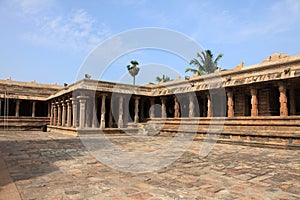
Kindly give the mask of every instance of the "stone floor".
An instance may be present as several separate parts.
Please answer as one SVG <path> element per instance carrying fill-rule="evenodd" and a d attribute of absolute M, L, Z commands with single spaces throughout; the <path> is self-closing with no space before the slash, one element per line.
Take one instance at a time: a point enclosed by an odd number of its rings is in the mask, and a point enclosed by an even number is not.
<path fill-rule="evenodd" d="M 152 172 L 137 173 L 120 171 L 103 164 L 99 161 L 87 150 L 78 137 L 53 133 L 35 132 L 0 132 L 0 148 L 4 161 L 22 199 L 52 199 L 152 199 L 246 199 L 300 199 L 300 150 L 289 150 L 269 148 L 263 148 L 223 144 L 215 144 L 207 157 L 203 158 L 198 157 L 202 141 L 194 141 L 181 157 L 169 165 Z M 137 150 L 141 152 L 150 151 L 169 142 L 171 138 L 161 137 L 144 138 L 128 136 L 110 136 L 109 140 L 123 151 L 128 150 L 132 151 Z M 0 198 L 5 189 L 6 185 L 0 181 Z M 132 157 L 128 157 L 129 162 L 133 162 Z M 148 158 L 146 154 L 145 163 Z"/>

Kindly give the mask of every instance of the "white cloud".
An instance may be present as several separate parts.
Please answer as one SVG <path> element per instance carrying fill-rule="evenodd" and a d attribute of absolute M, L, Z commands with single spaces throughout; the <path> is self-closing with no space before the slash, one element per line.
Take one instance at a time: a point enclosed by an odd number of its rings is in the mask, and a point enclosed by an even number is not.
<path fill-rule="evenodd" d="M 44 5 L 44 1 L 36 0 L 17 0 L 25 16 L 35 22 L 34 27 L 34 31 L 21 34 L 21 38 L 38 45 L 48 46 L 74 52 L 87 52 L 91 50 L 105 38 L 110 34 L 110 29 L 106 24 L 100 23 L 83 9 L 71 10 L 70 12 L 63 14 L 56 14 L 53 12 L 47 15 L 44 11 L 54 5 L 52 0 L 46 0 Z"/>

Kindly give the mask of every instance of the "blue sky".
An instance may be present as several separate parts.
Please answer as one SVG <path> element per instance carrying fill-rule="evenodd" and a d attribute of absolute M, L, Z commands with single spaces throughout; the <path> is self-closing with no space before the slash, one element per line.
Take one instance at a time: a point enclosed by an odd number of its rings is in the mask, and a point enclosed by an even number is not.
<path fill-rule="evenodd" d="M 0 69 L 0 79 L 4 79 L 10 76 L 13 80 L 28 81 L 35 80 L 42 83 L 72 83 L 78 78 L 77 74 L 88 55 L 102 42 L 121 32 L 137 28 L 152 27 L 164 28 L 176 31 L 183 34 L 197 42 L 203 49 L 211 49 L 215 55 L 222 52 L 224 56 L 218 64 L 223 68 L 229 69 L 233 68 L 242 61 L 247 65 L 259 63 L 274 52 L 284 52 L 290 55 L 300 54 L 300 0 L 278 0 L 266 1 L 246 0 L 242 1 L 208 0 L 171 1 L 147 0 L 136 1 L 132 0 L 89 1 L 69 0 L 0 0 L 0 24 L 1 30 Z M 137 78 L 137 83 L 144 84 L 155 79 L 155 75 L 161 75 L 167 72 L 173 79 L 179 75 L 184 76 L 185 67 L 189 67 L 188 62 L 175 55 L 162 51 L 147 49 L 126 54 L 115 60 L 103 76 L 97 78 L 104 80 L 131 83 L 131 79 L 127 73 L 126 66 L 130 60 L 135 59 L 139 61 L 141 69 L 140 74 Z M 151 72 L 153 76 L 146 76 Z"/>

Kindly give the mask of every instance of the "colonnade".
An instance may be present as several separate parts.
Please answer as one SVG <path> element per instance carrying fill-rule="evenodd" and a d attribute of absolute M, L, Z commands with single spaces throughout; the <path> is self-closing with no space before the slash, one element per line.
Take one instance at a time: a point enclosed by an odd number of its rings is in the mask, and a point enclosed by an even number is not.
<path fill-rule="evenodd" d="M 113 128 L 113 122 L 114 115 L 113 110 L 115 105 L 112 101 L 112 98 L 110 98 L 110 107 L 109 111 L 106 110 L 106 101 L 108 94 L 101 94 L 100 118 L 98 122 L 97 116 L 98 108 L 97 104 L 98 98 L 96 98 L 96 101 L 93 101 L 90 96 L 79 96 L 62 100 L 52 102 L 51 107 L 50 121 L 50 125 L 55 126 L 67 127 L 82 128 L 86 128 L 86 127 L 103 129 L 107 127 Z M 118 95 L 116 96 L 118 107 L 118 118 L 117 122 L 118 128 L 123 128 L 128 120 L 128 115 L 126 118 L 124 114 L 124 109 L 127 116 L 128 108 L 124 107 L 124 104 L 126 100 L 123 95 Z M 139 111 L 140 97 L 136 96 L 134 98 L 134 123 L 139 123 Z M 109 112 L 108 124 L 106 124 L 106 111 Z"/>
<path fill-rule="evenodd" d="M 5 101 L 4 99 L 0 99 L 0 111 L 2 107 L 2 104 L 4 108 L 5 109 L 9 109 L 6 107 L 8 106 L 3 104 L 8 104 L 6 103 L 8 102 L 13 101 L 14 101 L 14 116 L 16 117 L 20 117 L 20 109 L 23 109 L 21 108 L 20 108 L 20 104 L 22 100 L 20 99 L 7 99 L 7 102 L 6 102 Z M 31 106 L 31 111 L 30 109 L 31 115 L 30 113 L 31 117 L 36 117 L 36 102 L 37 101 L 33 100 L 31 102 L 30 100 Z M 8 115 L 8 113 L 4 114 L 2 115 Z M 12 116 L 12 114 L 9 115 Z"/>
<path fill-rule="evenodd" d="M 289 101 L 288 103 L 287 91 L 287 87 L 284 83 L 279 83 L 277 88 L 279 92 L 279 99 L 278 99 L 280 107 L 280 116 L 296 115 L 296 110 L 295 93 L 293 88 L 289 88 Z M 258 106 L 259 102 L 258 95 L 258 87 L 250 87 L 251 101 L 251 112 L 250 116 L 254 117 L 259 115 L 259 111 Z M 235 117 L 234 102 L 234 89 L 225 89 L 226 97 L 223 98 L 226 99 L 227 103 L 227 117 Z M 207 92 L 205 96 L 206 102 L 206 117 L 213 117 L 213 100 L 212 97 L 214 96 Z M 196 117 L 195 114 L 195 93 L 193 94 L 184 94 L 187 96 L 189 104 L 188 116 L 189 118 Z M 181 117 L 180 110 L 180 103 L 177 96 L 174 96 L 174 118 L 178 118 Z M 166 102 L 166 97 L 160 97 L 161 103 L 161 113 L 160 118 L 166 118 L 166 109 L 167 111 Z M 150 107 L 150 118 L 155 118 L 155 99 L 153 96 L 150 100 L 151 109 Z"/>
<path fill-rule="evenodd" d="M 56 126 L 85 128 L 87 127 L 103 129 L 107 127 L 113 127 L 113 114 L 114 106 L 118 106 L 117 118 L 116 122 L 118 128 L 122 128 L 127 125 L 129 109 L 127 105 L 129 101 L 125 95 L 119 94 L 113 104 L 112 101 L 112 97 L 109 98 L 110 102 L 109 110 L 107 110 L 106 102 L 108 94 L 104 93 L 99 96 L 97 96 L 96 101 L 92 101 L 91 97 L 82 95 L 75 98 L 70 98 L 53 102 L 52 101 L 50 116 L 50 125 Z M 159 117 L 163 118 L 167 118 L 167 96 L 157 97 L 148 97 L 134 96 L 133 99 L 134 104 L 133 109 L 134 113 L 133 117 L 133 121 L 135 124 L 139 122 L 144 115 L 144 111 L 148 112 L 145 108 L 144 104 L 141 104 L 145 98 L 149 98 L 149 116 L 151 118 Z M 294 115 L 296 113 L 295 98 L 295 94 L 294 90 L 289 88 L 289 102 L 287 95 L 287 86 L 284 84 L 278 84 L 280 112 L 280 116 Z M 258 88 L 254 87 L 250 87 L 251 103 L 251 116 L 254 117 L 259 115 L 259 110 L 258 106 L 259 102 L 258 93 Z M 234 117 L 235 115 L 234 99 L 235 91 L 231 89 L 226 89 L 226 98 L 227 111 L 227 117 Z M 198 117 L 195 110 L 196 106 L 196 98 L 195 94 L 185 94 L 185 96 L 188 100 L 188 118 Z M 213 108 L 213 101 L 212 96 L 207 92 L 205 96 L 206 102 L 205 117 L 214 117 Z M 173 110 L 174 118 L 178 118 L 182 117 L 180 111 L 180 102 L 177 96 L 173 95 Z M 160 116 L 155 116 L 155 103 L 158 98 L 160 99 L 161 111 Z M 98 99 L 102 99 L 99 108 L 98 107 Z M 97 118 L 98 109 L 100 113 L 100 119 Z M 106 113 L 109 113 L 108 120 L 106 120 Z M 32 109 L 34 114 L 35 105 Z M 16 108 L 16 110 L 16 116 L 18 113 Z M 18 104 L 15 105 L 18 109 Z"/>

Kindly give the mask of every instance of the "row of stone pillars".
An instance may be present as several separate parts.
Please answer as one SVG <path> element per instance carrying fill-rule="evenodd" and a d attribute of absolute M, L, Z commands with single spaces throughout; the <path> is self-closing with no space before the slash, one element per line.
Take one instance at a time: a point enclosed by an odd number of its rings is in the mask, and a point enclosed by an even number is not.
<path fill-rule="evenodd" d="M 280 105 L 280 116 L 288 116 L 288 112 L 287 97 L 286 93 L 287 89 L 285 85 L 281 83 L 278 87 L 280 95 L 279 99 Z M 251 98 L 251 116 L 256 117 L 254 116 L 258 116 L 258 104 L 257 89 L 255 88 L 250 88 Z M 227 116 L 230 117 L 234 117 L 234 101 L 233 96 L 234 94 L 232 90 L 228 90 L 227 92 L 226 90 L 227 100 Z M 195 107 L 194 96 L 191 94 L 189 94 L 189 117 L 195 117 Z M 295 97 L 294 90 L 290 90 L 290 115 L 295 115 L 296 111 L 295 106 Z M 207 99 L 207 117 L 213 117 L 213 105 L 211 97 L 210 93 L 209 95 L 208 93 L 206 97 Z M 180 113 L 179 108 L 180 106 L 177 98 L 175 96 L 174 99 L 174 118 L 178 118 L 180 117 Z M 166 97 L 161 97 L 161 107 L 162 111 L 161 116 L 162 118 L 166 118 Z M 150 118 L 154 118 L 155 108 L 154 109 L 155 100 L 153 97 L 150 101 L 151 106 L 150 111 Z"/>
<path fill-rule="evenodd" d="M 19 99 L 17 99 L 15 105 L 15 117 L 20 117 L 20 104 L 21 100 Z M 36 101 L 32 101 L 32 105 L 31 116 L 34 117 L 35 117 L 35 115 L 36 111 L 35 113 L 36 107 Z M 0 109 L 2 105 L 2 99 L 0 99 Z"/>
<path fill-rule="evenodd" d="M 52 103 L 50 122 L 50 124 L 56 126 L 77 127 L 81 128 L 88 127 L 98 128 L 97 111 L 97 105 L 94 103 L 91 110 L 91 106 L 87 107 L 87 101 L 91 102 L 88 96 L 79 96 L 76 98 L 70 98 L 70 99 Z M 124 118 L 124 102 L 128 103 L 126 98 L 119 94 L 118 99 L 119 108 L 118 113 L 118 128 L 123 128 L 128 119 L 128 109 L 126 105 L 125 112 L 126 116 Z M 280 95 L 279 99 L 280 105 L 280 116 L 287 116 L 288 114 L 287 98 L 286 93 L 286 87 L 284 84 L 280 84 L 278 88 Z M 258 105 L 257 88 L 250 88 L 251 98 L 251 116 L 258 116 Z M 232 90 L 226 90 L 227 100 L 227 117 L 234 117 L 234 100 L 233 98 L 234 94 Z M 103 130 L 106 126 L 105 113 L 106 115 L 106 108 L 105 101 L 108 94 L 102 94 L 101 99 L 101 111 L 99 128 Z M 139 123 L 139 109 L 140 97 L 136 96 L 134 98 L 134 123 Z M 195 117 L 195 96 L 188 94 L 189 102 L 189 117 Z M 207 117 L 213 117 L 213 105 L 211 97 L 208 93 L 206 97 L 207 101 Z M 166 107 L 167 97 L 160 97 L 161 101 L 161 118 L 167 118 Z M 174 118 L 180 118 L 180 106 L 176 95 L 174 98 Z M 290 105 L 291 115 L 295 114 L 295 103 L 293 90 L 290 90 Z M 150 118 L 155 118 L 155 98 L 150 98 Z M 108 126 L 113 127 L 113 122 L 112 107 L 110 109 Z M 143 106 L 141 106 L 142 117 L 144 111 Z M 77 116 L 78 110 L 78 102 L 79 104 L 79 116 Z M 36 107 L 33 105 L 33 114 Z M 16 104 L 18 109 L 19 103 Z M 88 124 L 90 120 L 92 124 Z M 17 109 L 16 110 L 16 116 L 17 114 Z M 89 117 L 92 116 L 92 119 Z"/>
<path fill-rule="evenodd" d="M 288 108 L 287 91 L 287 89 L 286 85 L 282 84 L 279 84 L 278 88 L 279 92 L 280 114 L 280 116 L 287 116 L 289 115 Z M 250 88 L 251 98 L 251 116 L 258 116 L 258 99 L 257 95 L 258 93 L 256 88 Z M 289 103 L 290 109 L 290 115 L 295 115 L 296 113 L 295 100 L 295 96 L 294 89 L 290 89 L 290 96 L 289 100 L 290 104 Z"/>
<path fill-rule="evenodd" d="M 98 128 L 97 111 L 97 103 L 93 102 L 88 96 L 77 96 L 76 98 L 72 98 L 52 103 L 50 118 L 50 125 L 56 126 L 85 128 L 86 127 Z M 105 105 L 107 94 L 102 94 L 101 99 L 101 111 L 99 128 L 103 130 L 106 126 L 106 122 L 105 118 L 106 112 L 106 105 Z M 124 128 L 124 109 L 123 111 L 124 98 L 121 94 L 118 97 L 119 104 L 118 117 L 118 128 Z M 134 123 L 139 123 L 139 103 L 140 97 L 134 97 L 135 106 L 134 113 L 135 111 L 134 119 Z M 112 114 L 113 106 L 112 102 L 110 109 L 108 126 L 113 128 L 113 112 Z M 88 107 L 86 103 L 91 103 Z M 126 124 L 128 119 L 125 119 Z M 79 117 L 78 114 L 78 108 L 79 110 Z M 79 108 L 77 107 L 79 103 Z M 128 111 L 126 108 L 126 113 Z M 92 116 L 92 119 L 89 117 Z"/>

